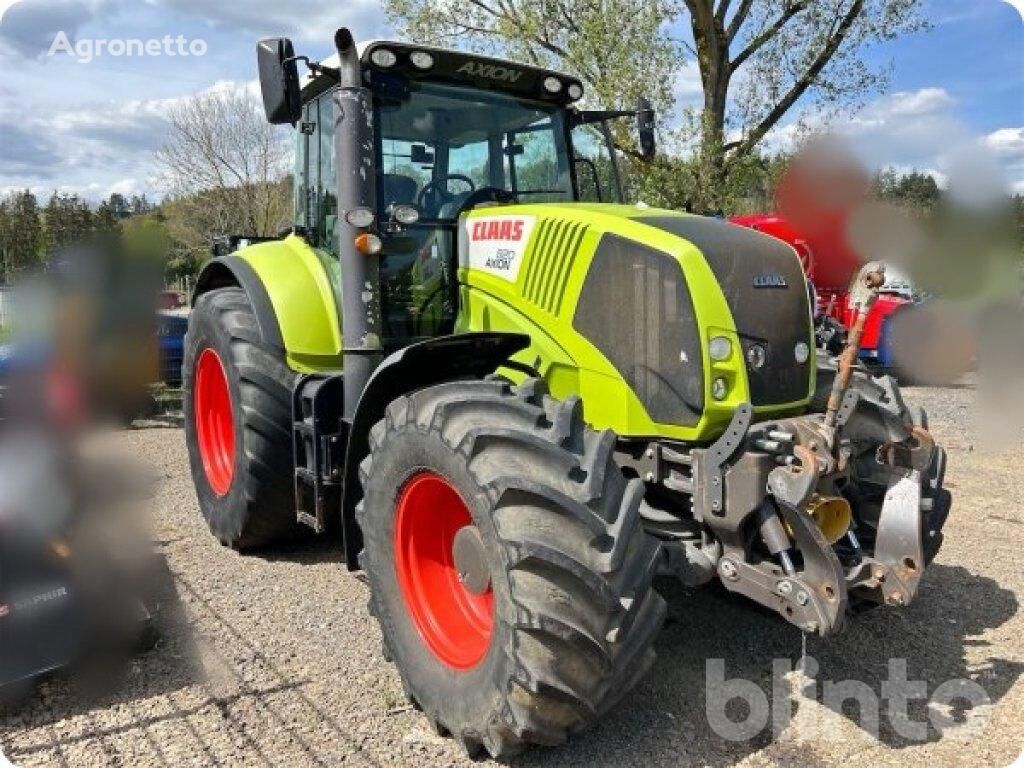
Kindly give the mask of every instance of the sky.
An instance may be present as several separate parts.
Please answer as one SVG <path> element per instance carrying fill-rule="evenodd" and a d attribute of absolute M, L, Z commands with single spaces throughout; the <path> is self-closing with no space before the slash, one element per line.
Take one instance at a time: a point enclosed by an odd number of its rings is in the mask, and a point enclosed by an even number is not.
<path fill-rule="evenodd" d="M 158 201 L 163 192 L 153 154 L 166 139 L 168 111 L 183 100 L 211 88 L 250 88 L 255 78 L 255 40 L 268 36 L 291 35 L 299 52 L 321 59 L 329 54 L 334 28 L 347 24 L 360 40 L 393 36 L 378 0 L 347 0 L 343 3 L 314 0 L 219 2 L 201 0 L 0 0 L 0 192 L 26 188 L 45 198 L 55 190 L 75 192 L 95 202 L 114 192 L 148 195 Z M 864 54 L 872 64 L 893 67 L 889 91 L 871 97 L 857 113 L 843 118 L 839 127 L 871 168 L 923 169 L 944 182 L 960 163 L 989 164 L 1006 189 L 1024 193 L 1024 19 L 1008 0 L 924 0 L 923 11 L 932 29 L 869 48 Z M 98 40 L 155 40 L 150 50 L 158 55 L 113 57 L 106 49 L 91 57 L 72 55 L 71 47 Z M 697 102 L 700 91 L 696 69 L 691 64 L 678 73 L 675 90 L 680 107 Z M 788 148 L 799 132 L 795 116 L 787 119 L 767 138 L 767 148 Z M 822 118 L 802 108 L 803 123 L 813 125 Z"/>

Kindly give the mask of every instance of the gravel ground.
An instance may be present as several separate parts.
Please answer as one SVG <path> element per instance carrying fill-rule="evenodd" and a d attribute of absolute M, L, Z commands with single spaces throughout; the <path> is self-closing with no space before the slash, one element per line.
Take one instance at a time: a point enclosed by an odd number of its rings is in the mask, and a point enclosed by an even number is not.
<path fill-rule="evenodd" d="M 600 724 L 562 749 L 533 751 L 514 761 L 521 766 L 778 765 L 807 766 L 951 765 L 1008 766 L 1024 748 L 1024 626 L 1018 606 L 1024 590 L 1019 558 L 1024 537 L 1024 493 L 1020 483 L 1024 444 L 991 456 L 974 450 L 970 429 L 973 389 L 907 389 L 907 398 L 930 409 L 933 432 L 951 453 L 947 484 L 956 496 L 943 551 L 925 576 L 917 601 L 903 611 L 881 609 L 858 618 L 841 637 L 827 641 L 807 639 L 807 651 L 819 666 L 815 698 L 798 695 L 798 672 L 772 683 L 772 659 L 791 669 L 802 657 L 802 634 L 775 618 L 714 590 L 687 591 L 669 586 L 670 619 L 657 644 L 659 658 L 645 681 Z M 118 441 L 157 472 L 150 523 L 161 566 L 161 642 L 156 650 L 134 659 L 117 690 L 89 705 L 76 700 L 62 677 L 47 680 L 21 715 L 0 721 L 0 751 L 19 765 L 165 765 L 270 765 L 303 766 L 460 765 L 467 762 L 453 742 L 433 735 L 422 716 L 406 706 L 396 671 L 381 658 L 379 629 L 366 610 L 367 586 L 342 566 L 338 548 L 311 546 L 244 558 L 216 544 L 199 518 L 180 429 L 151 427 L 119 434 Z M 820 703 L 823 682 L 857 680 L 880 695 L 890 659 L 906 659 L 908 678 L 922 682 L 929 696 L 945 681 L 967 677 L 982 685 L 992 705 L 945 712 L 972 725 L 939 732 L 930 726 L 923 741 L 904 739 L 883 706 L 880 731 L 875 737 L 855 706 L 836 712 Z M 773 737 L 770 728 L 741 743 L 722 739 L 710 728 L 706 714 L 706 659 L 723 659 L 727 678 L 744 678 L 775 698 L 775 716 L 792 706 L 797 714 Z M 923 700 L 910 705 L 911 719 L 928 722 Z"/>

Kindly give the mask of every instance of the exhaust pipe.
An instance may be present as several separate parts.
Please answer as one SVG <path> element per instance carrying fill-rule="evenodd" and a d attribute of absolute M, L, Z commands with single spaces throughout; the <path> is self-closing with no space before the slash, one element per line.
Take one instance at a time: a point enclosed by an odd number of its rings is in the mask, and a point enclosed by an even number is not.
<path fill-rule="evenodd" d="M 341 269 L 341 295 L 339 299 L 342 315 L 344 390 L 343 417 L 350 420 L 354 417 L 360 398 L 372 374 L 383 358 L 382 340 L 383 336 L 378 255 L 361 253 L 356 244 L 357 239 L 367 231 L 349 223 L 346 214 L 357 207 L 377 211 L 375 145 L 372 115 L 372 94 L 362 85 L 361 68 L 352 33 L 345 27 L 335 33 L 335 43 L 339 56 L 339 87 L 332 96 L 333 106 L 337 212 L 338 251 Z"/>
<path fill-rule="evenodd" d="M 339 55 L 339 83 L 342 88 L 358 88 L 361 84 L 361 68 L 354 38 L 350 30 L 343 27 L 337 30 L 334 37 L 335 46 Z"/>

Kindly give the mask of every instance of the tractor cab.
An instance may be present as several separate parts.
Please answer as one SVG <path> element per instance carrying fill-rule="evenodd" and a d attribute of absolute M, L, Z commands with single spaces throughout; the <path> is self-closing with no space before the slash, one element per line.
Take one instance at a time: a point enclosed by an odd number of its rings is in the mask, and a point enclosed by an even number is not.
<path fill-rule="evenodd" d="M 609 121 L 636 114 L 642 122 L 643 145 L 653 147 L 650 109 L 643 103 L 638 111 L 601 112 L 580 110 L 577 105 L 585 90 L 577 79 L 543 69 L 464 53 L 402 43 L 376 41 L 356 46 L 360 83 L 371 97 L 368 119 L 372 121 L 372 164 L 372 204 L 346 214 L 374 227 L 372 246 L 378 247 L 382 335 L 388 348 L 399 349 L 418 339 L 452 333 L 457 313 L 456 232 L 460 216 L 475 207 L 497 204 L 591 202 L 623 202 L 623 192 Z M 294 224 L 313 246 L 339 257 L 334 96 L 341 83 L 340 53 L 319 64 L 310 63 L 310 73 L 299 82 L 300 110 L 294 114 L 296 128 Z M 287 41 L 266 41 L 260 45 L 270 60 L 297 61 Z"/>

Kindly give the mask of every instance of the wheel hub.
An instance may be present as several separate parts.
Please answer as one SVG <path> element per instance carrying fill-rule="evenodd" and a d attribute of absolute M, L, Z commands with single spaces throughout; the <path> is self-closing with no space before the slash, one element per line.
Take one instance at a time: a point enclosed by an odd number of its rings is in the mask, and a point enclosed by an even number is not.
<path fill-rule="evenodd" d="M 470 592 L 477 595 L 484 595 L 490 588 L 490 576 L 487 564 L 483 541 L 477 528 L 473 525 L 468 525 L 461 528 L 455 535 L 452 550 L 453 559 L 459 581 Z"/>

